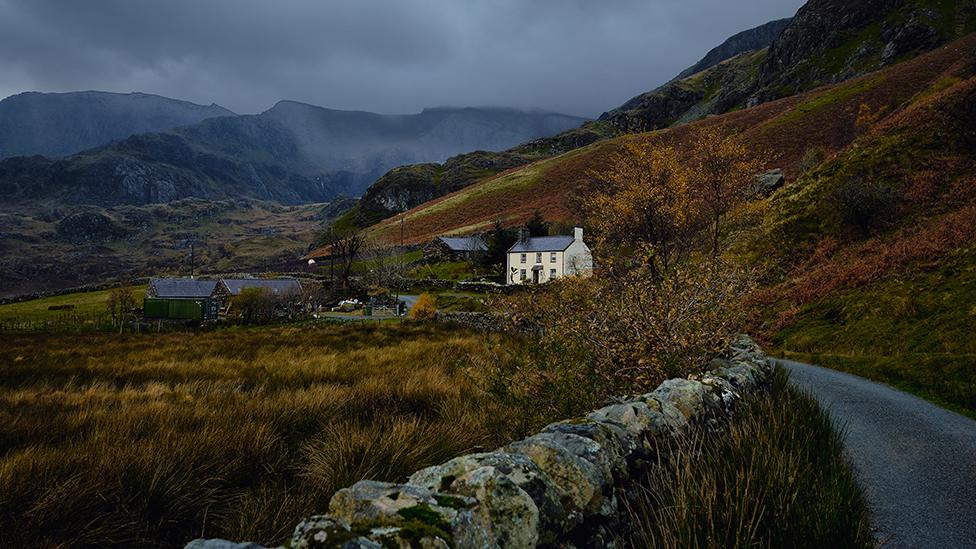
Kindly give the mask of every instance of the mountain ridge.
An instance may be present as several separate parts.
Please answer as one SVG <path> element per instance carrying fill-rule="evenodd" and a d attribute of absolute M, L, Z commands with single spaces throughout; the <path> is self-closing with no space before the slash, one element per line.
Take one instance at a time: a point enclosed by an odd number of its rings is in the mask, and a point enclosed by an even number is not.
<path fill-rule="evenodd" d="M 119 93 L 89 90 L 76 92 L 23 92 L 0 100 L 0 159 L 16 156 L 35 156 L 63 157 L 136 134 L 169 130 L 177 127 L 200 122 L 208 118 L 238 115 L 214 103 L 208 106 L 141 92 Z"/>

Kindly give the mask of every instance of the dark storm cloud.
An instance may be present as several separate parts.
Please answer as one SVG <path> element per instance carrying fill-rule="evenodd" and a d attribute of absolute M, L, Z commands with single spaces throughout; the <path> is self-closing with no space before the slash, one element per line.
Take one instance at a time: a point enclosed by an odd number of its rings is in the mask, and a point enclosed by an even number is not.
<path fill-rule="evenodd" d="M 216 102 L 239 112 L 260 112 L 280 99 L 292 99 L 335 108 L 412 113 L 426 106 L 494 105 L 544 109 L 593 116 L 669 79 L 733 33 L 795 13 L 802 0 L 354 0 L 343 2 L 304 0 L 91 0 L 0 0 L 0 97 L 27 90 L 66 91 L 86 89 L 147 92 L 204 103 Z"/>

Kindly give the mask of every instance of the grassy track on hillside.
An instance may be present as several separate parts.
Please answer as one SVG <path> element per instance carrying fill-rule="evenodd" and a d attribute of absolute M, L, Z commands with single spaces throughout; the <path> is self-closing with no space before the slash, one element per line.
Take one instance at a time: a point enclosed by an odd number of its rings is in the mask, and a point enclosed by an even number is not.
<path fill-rule="evenodd" d="M 642 548 L 730 547 L 807 548 L 834 547 L 874 547 L 865 499 L 843 454 L 842 438 L 836 427 L 813 398 L 789 385 L 786 372 L 779 368 L 769 392 L 750 396 L 734 414 L 727 432 L 714 437 L 702 432 L 676 444 L 668 459 L 650 473 L 630 510 L 634 533 L 621 545 Z"/>
<path fill-rule="evenodd" d="M 253 540 L 267 544 L 279 543 L 302 516 L 324 511 L 334 490 L 364 478 L 396 481 L 416 469 L 441 462 L 479 446 L 489 447 L 509 439 L 498 419 L 506 414 L 482 395 L 464 369 L 470 357 L 489 352 L 483 335 L 440 326 L 373 325 L 246 328 L 164 335 L 48 334 L 0 335 L 0 547 L 178 546 L 198 536 Z"/>

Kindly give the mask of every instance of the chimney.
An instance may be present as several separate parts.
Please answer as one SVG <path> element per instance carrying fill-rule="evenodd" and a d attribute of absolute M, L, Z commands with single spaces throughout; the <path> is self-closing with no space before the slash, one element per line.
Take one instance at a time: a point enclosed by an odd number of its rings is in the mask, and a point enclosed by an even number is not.
<path fill-rule="evenodd" d="M 518 231 L 518 241 L 521 242 L 525 242 L 529 240 L 529 232 L 527 228 L 520 228 Z"/>
<path fill-rule="evenodd" d="M 583 239 L 583 228 L 579 227 L 575 227 L 574 230 L 574 240 L 578 241 L 582 241 Z"/>

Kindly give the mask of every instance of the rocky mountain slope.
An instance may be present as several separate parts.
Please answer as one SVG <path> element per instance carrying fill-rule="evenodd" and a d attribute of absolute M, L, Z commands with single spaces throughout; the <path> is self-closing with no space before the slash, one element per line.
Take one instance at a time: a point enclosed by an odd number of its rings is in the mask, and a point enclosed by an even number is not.
<path fill-rule="evenodd" d="M 213 118 L 165 132 L 140 134 L 61 159 L 13 158 L 0 162 L 0 188 L 11 201 L 60 201 L 95 205 L 142 204 L 171 201 L 191 197 L 218 200 L 243 197 L 293 204 L 328 201 L 341 194 L 358 195 L 381 174 L 394 166 L 421 161 L 442 161 L 455 154 L 478 149 L 501 149 L 580 125 L 582 118 L 549 113 L 533 113 L 507 109 L 428 109 L 413 115 L 390 115 L 332 110 L 284 100 L 260 115 Z"/>
<path fill-rule="evenodd" d="M 189 273 L 189 252 L 193 245 L 197 271 L 229 272 L 252 270 L 293 271 L 301 265 L 298 260 L 307 250 L 307 243 L 313 240 L 352 205 L 348 199 L 339 198 L 330 203 L 286 206 L 273 202 L 245 199 L 207 200 L 189 198 L 165 203 L 103 207 L 88 205 L 56 205 L 38 208 L 26 214 L 21 210 L 0 204 L 0 298 L 27 293 L 160 274 L 185 275 Z"/>
<path fill-rule="evenodd" d="M 768 47 L 791 22 L 793 18 L 786 18 L 772 21 L 757 27 L 735 34 L 720 45 L 709 51 L 699 62 L 680 73 L 673 81 L 683 79 L 711 68 L 722 62 L 737 56 L 742 53 L 756 51 Z"/>
<path fill-rule="evenodd" d="M 136 134 L 168 130 L 176 127 L 198 123 L 208 118 L 223 116 L 237 116 L 232 112 L 215 104 L 205 106 L 143 93 L 122 94 L 93 91 L 64 93 L 48 93 L 28 92 L 8 97 L 0 102 L 0 158 L 39 155 L 58 158 Z"/>
<path fill-rule="evenodd" d="M 477 151 L 451 157 L 442 164 L 430 163 L 399 166 L 389 171 L 373 183 L 365 192 L 356 207 L 339 221 L 344 224 L 364 228 L 391 216 L 408 210 L 420 204 L 463 188 L 479 180 L 525 164 L 582 147 L 614 135 L 613 129 L 601 122 L 587 122 L 581 126 L 552 136 L 534 140 L 501 152 Z"/>
<path fill-rule="evenodd" d="M 976 4 L 971 1 L 891 0 L 811 0 L 790 20 L 771 23 L 743 33 L 718 49 L 709 64 L 703 61 L 664 86 L 633 98 L 621 106 L 602 115 L 600 119 L 623 131 L 630 132 L 649 131 L 687 122 L 807 91 L 825 84 L 847 80 L 910 58 L 976 30 Z"/>

